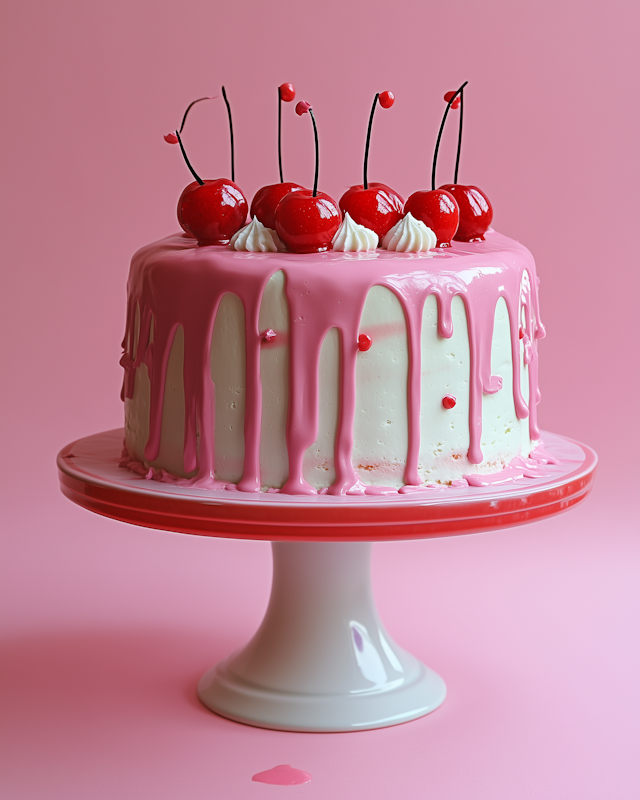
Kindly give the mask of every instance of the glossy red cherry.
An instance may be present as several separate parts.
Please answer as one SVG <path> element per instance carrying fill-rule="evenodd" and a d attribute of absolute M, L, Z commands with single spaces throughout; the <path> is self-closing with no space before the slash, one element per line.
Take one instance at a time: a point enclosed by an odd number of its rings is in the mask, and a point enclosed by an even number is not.
<path fill-rule="evenodd" d="M 449 247 L 458 227 L 460 214 L 456 200 L 451 193 L 442 189 L 428 191 L 417 191 L 410 196 L 404 206 L 404 214 L 411 213 L 416 219 L 420 220 L 435 233 L 437 240 L 437 247 Z"/>
<path fill-rule="evenodd" d="M 197 239 L 199 245 L 227 245 L 232 236 L 246 223 L 248 204 L 240 188 L 230 180 L 221 178 L 213 180 L 206 180 L 201 184 L 195 181 L 186 187 L 179 198 L 177 211 L 179 223 L 186 233 Z"/>
<path fill-rule="evenodd" d="M 279 88 L 280 99 L 284 102 L 290 102 L 294 100 L 295 96 L 295 89 L 292 83 L 283 83 Z"/>
<path fill-rule="evenodd" d="M 493 217 L 493 210 L 490 202 L 484 193 L 475 186 L 466 186 L 458 184 L 446 184 L 439 188 L 452 194 L 455 198 L 460 211 L 460 219 L 457 232 L 454 236 L 454 240 L 465 242 L 483 241 L 485 233 L 491 224 Z"/>
<path fill-rule="evenodd" d="M 338 203 L 343 214 L 348 213 L 354 221 L 374 231 L 381 241 L 389 230 L 403 218 L 404 201 L 400 195 L 389 187 L 381 183 L 369 183 L 367 190 L 361 185 L 353 186 L 345 192 Z"/>
<path fill-rule="evenodd" d="M 393 93 L 389 91 L 386 91 L 379 94 L 379 101 L 381 106 L 386 109 L 390 108 L 395 102 L 395 97 Z"/>
<path fill-rule="evenodd" d="M 452 395 L 448 394 L 442 400 L 442 404 L 444 408 L 449 410 L 456 406 L 456 397 Z"/>
<path fill-rule="evenodd" d="M 275 217 L 275 230 L 287 249 L 295 253 L 311 253 L 327 251 L 331 246 L 332 240 L 341 223 L 341 214 L 338 206 L 332 198 L 321 192 L 313 193 L 310 189 L 287 193 L 277 205 Z"/>
<path fill-rule="evenodd" d="M 275 229 L 275 215 L 276 207 L 284 196 L 289 193 L 299 191 L 305 188 L 295 183 L 285 182 L 266 186 L 258 190 L 252 201 L 250 211 L 250 216 L 253 220 L 254 216 L 267 228 Z"/>

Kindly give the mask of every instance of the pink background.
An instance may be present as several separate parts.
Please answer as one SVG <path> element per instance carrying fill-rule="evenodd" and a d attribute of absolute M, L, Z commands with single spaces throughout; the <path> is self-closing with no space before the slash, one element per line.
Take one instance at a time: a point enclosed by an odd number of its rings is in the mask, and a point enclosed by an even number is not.
<path fill-rule="evenodd" d="M 638 104 L 636 100 L 638 4 L 632 0 L 451 1 L 432 5 L 408 0 L 242 3 L 61 0 L 55 3 L 4 0 L 3 261 L 2 569 L 2 794 L 13 799 L 237 798 L 299 794 L 311 798 L 395 797 L 479 800 L 637 798 L 639 791 L 638 505 L 636 484 L 638 437 Z M 129 257 L 137 247 L 176 230 L 175 203 L 189 177 L 177 151 L 162 142 L 191 99 L 227 88 L 234 112 L 237 180 L 249 198 L 260 185 L 277 181 L 275 87 L 289 80 L 314 107 L 320 128 L 322 189 L 336 198 L 360 177 L 366 118 L 374 91 L 394 90 L 396 106 L 376 114 L 369 178 L 386 182 L 405 195 L 427 186 L 443 93 L 469 79 L 460 180 L 483 187 L 493 202 L 496 228 L 526 243 L 537 258 L 547 339 L 541 344 L 542 423 L 545 428 L 586 441 L 601 454 L 601 466 L 592 498 L 566 516 L 514 530 L 442 541 L 382 544 L 374 547 L 374 577 L 380 614 L 394 638 L 445 676 L 450 694 L 444 706 L 428 718 L 397 728 L 356 734 L 301 735 L 258 730 L 228 722 L 206 711 L 194 696 L 198 676 L 253 633 L 268 601 L 270 548 L 263 543 L 210 540 L 134 528 L 88 514 L 61 498 L 54 465 L 56 451 L 75 438 L 122 425 L 119 358 Z M 186 132 L 190 155 L 205 178 L 227 174 L 230 156 L 222 100 L 196 108 Z M 308 118 L 298 119 L 290 106 L 284 108 L 285 178 L 308 184 L 312 179 L 312 136 Z M 290 788 L 254 784 L 252 774 L 286 762 L 312 773 L 311 784 Z M 439 170 L 440 183 L 452 179 L 455 124 L 448 130 Z"/>

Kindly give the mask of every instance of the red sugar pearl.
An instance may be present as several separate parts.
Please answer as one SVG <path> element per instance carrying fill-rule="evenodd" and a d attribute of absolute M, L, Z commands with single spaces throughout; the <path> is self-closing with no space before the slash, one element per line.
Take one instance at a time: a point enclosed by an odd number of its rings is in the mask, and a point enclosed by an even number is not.
<path fill-rule="evenodd" d="M 386 91 L 379 94 L 379 102 L 381 106 L 386 109 L 390 108 L 394 104 L 395 98 L 393 93 L 389 91 Z"/>
<path fill-rule="evenodd" d="M 448 394 L 442 400 L 442 404 L 445 409 L 450 409 L 456 406 L 456 400 L 455 396 Z"/>
<path fill-rule="evenodd" d="M 360 334 L 358 338 L 358 349 L 363 352 L 367 351 L 371 348 L 372 344 L 372 339 L 369 335 L 365 334 Z"/>
<path fill-rule="evenodd" d="M 164 139 L 167 143 L 172 144 L 177 144 L 178 140 L 177 136 L 173 133 L 169 133 L 165 135 L 164 134 Z"/>
<path fill-rule="evenodd" d="M 444 94 L 444 99 L 448 104 L 457 92 L 454 91 L 450 91 Z M 460 104 L 460 95 L 459 93 L 454 101 L 451 105 L 451 109 L 457 109 Z"/>
<path fill-rule="evenodd" d="M 280 97 L 283 102 L 291 102 L 295 97 L 295 89 L 292 83 L 284 83 L 279 87 Z"/>

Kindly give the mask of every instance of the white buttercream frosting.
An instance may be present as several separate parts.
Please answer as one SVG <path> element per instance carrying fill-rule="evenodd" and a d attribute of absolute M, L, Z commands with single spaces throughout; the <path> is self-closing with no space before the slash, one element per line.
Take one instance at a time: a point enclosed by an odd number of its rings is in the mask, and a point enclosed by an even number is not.
<path fill-rule="evenodd" d="M 284 249 L 282 244 L 275 230 L 266 227 L 255 217 L 251 220 L 253 221 L 238 231 L 230 240 L 229 247 L 237 251 L 258 252 L 278 252 Z"/>
<path fill-rule="evenodd" d="M 376 250 L 378 243 L 378 235 L 370 229 L 362 225 L 355 222 L 348 213 L 345 213 L 343 221 L 340 227 L 334 236 L 332 242 L 332 249 L 335 251 L 348 252 L 358 252 Z"/>
<path fill-rule="evenodd" d="M 437 243 L 437 238 L 434 232 L 421 221 L 416 219 L 409 211 L 404 218 L 388 231 L 383 240 L 382 247 L 388 250 L 399 252 L 424 252 L 436 247 Z"/>

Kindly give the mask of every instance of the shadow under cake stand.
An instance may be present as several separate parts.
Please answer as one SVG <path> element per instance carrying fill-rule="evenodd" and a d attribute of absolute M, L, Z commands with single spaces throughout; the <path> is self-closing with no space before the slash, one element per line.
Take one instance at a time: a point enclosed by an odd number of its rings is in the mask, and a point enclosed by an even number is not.
<path fill-rule="evenodd" d="M 558 435 L 543 433 L 545 449 L 560 462 L 545 468 L 545 476 L 485 487 L 446 488 L 382 496 L 293 496 L 276 493 L 251 494 L 222 490 L 210 491 L 147 480 L 119 467 L 124 430 L 114 430 L 83 438 L 62 449 L 57 460 L 62 492 L 72 501 L 93 512 L 128 523 L 175 532 L 217 537 L 270 540 L 273 548 L 273 583 L 268 608 L 261 626 L 248 644 L 203 675 L 198 687 L 199 698 L 210 709 L 227 718 L 259 727 L 295 731 L 349 731 L 386 727 L 418 718 L 438 708 L 447 696 L 443 678 L 394 643 L 381 623 L 374 604 L 370 575 L 371 542 L 467 534 L 523 524 L 552 516 L 577 504 L 589 494 L 598 458 L 589 447 Z"/>

